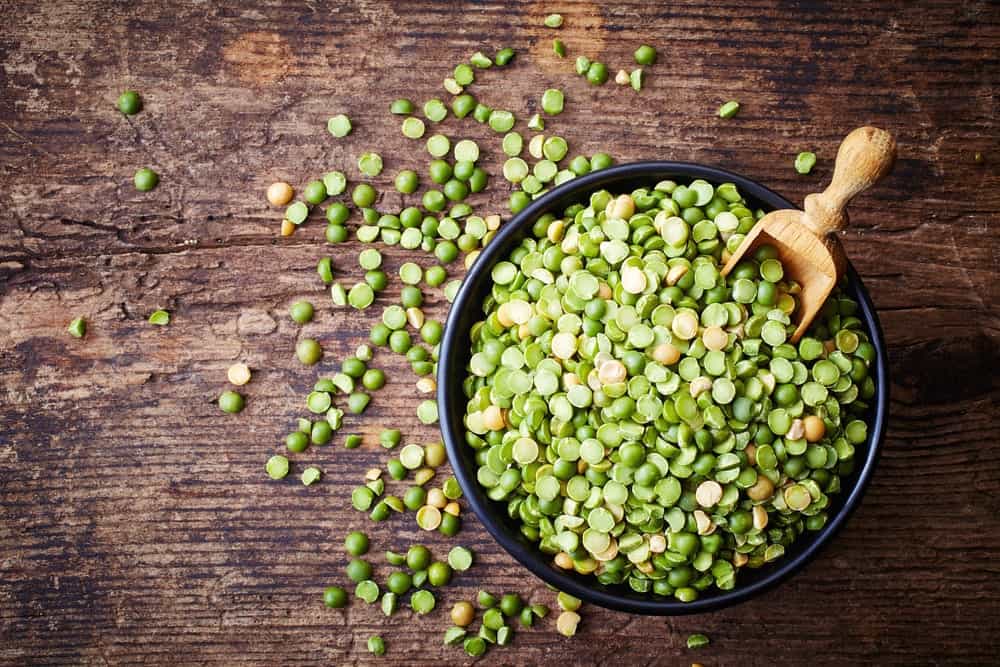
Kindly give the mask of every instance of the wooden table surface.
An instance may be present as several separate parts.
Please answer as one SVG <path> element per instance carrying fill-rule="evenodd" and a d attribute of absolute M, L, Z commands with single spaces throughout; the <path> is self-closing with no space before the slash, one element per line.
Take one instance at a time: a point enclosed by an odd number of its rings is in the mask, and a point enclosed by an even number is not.
<path fill-rule="evenodd" d="M 620 161 L 658 158 L 701 162 L 743 172 L 797 201 L 827 183 L 840 137 L 868 122 L 892 131 L 900 143 L 896 171 L 857 203 L 844 241 L 878 308 L 892 358 L 891 416 L 883 456 L 864 502 L 834 544 L 798 576 L 758 599 L 723 612 L 670 619 L 632 616 L 585 606 L 580 633 L 572 641 L 556 634 L 552 617 L 485 659 L 504 664 L 994 664 L 1000 644 L 1000 480 L 995 433 L 1000 325 L 997 285 L 1000 9 L 992 2 L 790 2 L 580 3 L 298 2 L 216 3 L 16 2 L 0 1 L 0 384 L 0 662 L 7 664 L 340 664 L 367 662 L 366 638 L 380 632 L 390 648 L 380 665 L 467 662 L 461 650 L 441 646 L 447 607 L 477 590 L 516 591 L 552 605 L 554 595 L 498 548 L 470 513 L 458 541 L 476 549 L 478 564 L 444 591 L 437 612 L 422 618 L 403 610 L 390 619 L 361 603 L 339 612 L 321 606 L 321 589 L 344 581 L 342 539 L 349 527 L 369 530 L 377 553 L 422 539 L 442 556 L 451 542 L 418 532 L 410 515 L 376 525 L 349 508 L 349 492 L 367 466 L 386 460 L 374 437 L 382 426 L 400 426 L 408 441 L 431 442 L 437 431 L 416 422 L 414 377 L 395 355 L 379 350 L 375 361 L 391 378 L 363 419 L 349 417 L 344 431 L 365 433 L 364 447 L 348 452 L 340 443 L 294 456 L 294 470 L 318 464 L 326 478 L 314 487 L 268 480 L 262 466 L 303 412 L 304 394 L 363 339 L 384 306 L 398 299 L 398 280 L 365 313 L 333 308 L 313 269 L 320 256 L 333 255 L 338 280 L 358 280 L 357 242 L 326 247 L 321 220 L 311 220 L 289 239 L 276 236 L 279 215 L 262 197 L 268 183 L 283 178 L 298 186 L 332 168 L 357 178 L 356 155 L 377 149 L 385 159 L 380 207 L 398 210 L 403 199 L 389 187 L 396 170 L 426 165 L 423 146 L 403 138 L 387 107 L 395 97 L 444 97 L 440 81 L 475 50 L 518 49 L 513 66 L 480 74 L 474 93 L 527 119 L 547 86 L 565 89 L 568 109 L 545 128 L 568 138 L 573 154 L 608 150 Z M 615 72 L 644 41 L 661 54 L 640 94 L 613 84 L 593 88 L 572 72 L 576 54 L 599 57 Z M 255 369 L 242 415 L 222 415 L 214 403 L 237 359 Z M 448 118 L 442 131 L 476 138 L 495 174 L 500 142 L 484 126 Z M 327 358 L 315 369 L 295 362 L 292 349 L 301 335 L 321 339 Z M 482 213 L 504 212 L 509 186 L 498 177 L 473 202 Z M 126 86 L 142 92 L 145 109 L 129 119 L 115 111 L 115 98 Z M 318 304 L 315 321 L 299 328 L 287 316 L 288 304 L 304 297 Z M 142 165 L 158 170 L 162 184 L 149 194 L 134 191 L 131 174 Z M 341 141 L 325 132 L 328 116 L 349 113 L 356 129 Z M 808 148 L 820 157 L 811 176 L 792 169 L 794 155 Z M 392 275 L 404 260 L 425 255 L 390 247 L 383 252 Z M 65 326 L 78 314 L 90 322 L 85 340 L 69 338 Z M 731 97 L 743 103 L 738 117 L 720 121 L 715 109 Z M 697 652 L 683 646 L 689 632 L 707 632 L 713 643 Z M 173 313 L 169 327 L 152 327 L 145 320 L 156 307 Z M 544 15 L 558 9 L 567 19 L 559 33 L 542 27 Z M 431 289 L 428 313 L 443 320 L 448 304 Z M 558 33 L 571 57 L 555 59 L 549 42 Z"/>

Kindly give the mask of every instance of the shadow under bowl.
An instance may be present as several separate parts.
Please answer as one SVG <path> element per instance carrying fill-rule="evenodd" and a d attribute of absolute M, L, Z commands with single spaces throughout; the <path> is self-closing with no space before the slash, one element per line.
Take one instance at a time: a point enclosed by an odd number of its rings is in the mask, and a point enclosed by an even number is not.
<path fill-rule="evenodd" d="M 887 357 L 880 325 L 868 293 L 852 265 L 847 264 L 847 294 L 858 302 L 860 318 L 877 354 L 871 368 L 876 388 L 867 419 L 870 426 L 866 444 L 857 448 L 855 471 L 843 479 L 841 491 L 831 497 L 827 522 L 821 530 L 800 535 L 782 558 L 756 569 L 742 568 L 738 573 L 734 590 L 723 591 L 710 587 L 694 602 L 683 603 L 673 598 L 635 592 L 626 585 L 603 585 L 594 577 L 561 570 L 519 531 L 519 523 L 508 516 L 505 503 L 491 500 L 477 481 L 474 450 L 466 444 L 463 419 L 467 400 L 462 389 L 471 353 L 470 330 L 474 323 L 484 318 L 482 304 L 492 287 L 491 268 L 506 257 L 530 233 L 533 223 L 546 212 L 560 214 L 569 204 L 588 201 L 590 193 L 604 188 L 616 194 L 650 186 L 663 179 L 686 180 L 701 178 L 715 185 L 725 182 L 734 183 L 751 207 L 769 210 L 798 208 L 786 199 L 754 181 L 733 172 L 692 163 L 649 161 L 616 166 L 579 177 L 552 189 L 520 212 L 489 242 L 467 274 L 449 312 L 439 357 L 438 394 L 440 425 L 452 468 L 472 509 L 496 541 L 519 562 L 548 584 L 590 603 L 625 612 L 658 615 L 680 615 L 718 610 L 754 598 L 804 568 L 834 537 L 860 502 L 876 465 L 887 417 L 888 391 Z"/>

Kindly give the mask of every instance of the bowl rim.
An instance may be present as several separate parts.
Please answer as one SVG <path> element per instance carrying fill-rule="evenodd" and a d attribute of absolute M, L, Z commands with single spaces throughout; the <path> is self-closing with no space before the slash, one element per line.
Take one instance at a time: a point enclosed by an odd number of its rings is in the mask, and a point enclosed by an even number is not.
<path fill-rule="evenodd" d="M 576 178 L 554 188 L 514 216 L 486 246 L 466 275 L 448 313 L 439 358 L 437 398 L 440 418 L 439 424 L 453 471 L 467 500 L 482 524 L 497 542 L 523 566 L 548 584 L 588 602 L 619 611 L 652 615 L 683 615 L 714 611 L 746 601 L 771 589 L 801 570 L 834 538 L 856 508 L 869 484 L 879 457 L 887 419 L 889 384 L 887 355 L 881 326 L 867 290 L 851 263 L 847 262 L 846 273 L 850 288 L 859 303 L 862 317 L 876 352 L 874 369 L 877 382 L 866 454 L 854 485 L 846 495 L 840 495 L 841 507 L 799 552 L 780 560 L 770 571 L 751 582 L 728 591 L 720 591 L 687 603 L 667 597 L 635 598 L 617 594 L 595 581 L 590 583 L 580 575 L 561 572 L 547 564 L 547 557 L 534 546 L 526 544 L 506 530 L 495 517 L 495 508 L 478 483 L 461 450 L 467 448 L 464 438 L 464 395 L 461 409 L 451 410 L 452 392 L 462 392 L 460 383 L 450 384 L 447 378 L 465 375 L 464 363 L 459 368 L 454 349 L 468 348 L 468 329 L 459 330 L 458 322 L 464 312 L 481 307 L 476 298 L 480 283 L 491 280 L 490 272 L 493 265 L 508 253 L 522 229 L 531 225 L 538 217 L 559 207 L 559 202 L 569 197 L 602 188 L 615 189 L 615 184 L 640 178 L 702 178 L 712 183 L 733 182 L 744 196 L 757 201 L 771 209 L 796 208 L 790 201 L 759 183 L 732 171 L 696 163 L 669 161 L 639 161 L 611 167 Z"/>

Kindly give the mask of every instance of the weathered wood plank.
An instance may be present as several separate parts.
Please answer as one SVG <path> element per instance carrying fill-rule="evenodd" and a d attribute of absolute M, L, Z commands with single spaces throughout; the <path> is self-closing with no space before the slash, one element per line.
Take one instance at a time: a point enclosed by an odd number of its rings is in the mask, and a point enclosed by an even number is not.
<path fill-rule="evenodd" d="M 380 632 L 391 650 L 379 663 L 461 662 L 462 652 L 439 646 L 445 615 L 383 617 L 375 607 L 332 612 L 319 605 L 320 589 L 343 578 L 342 533 L 363 525 L 380 551 L 422 540 L 443 555 L 448 541 L 419 533 L 409 516 L 374 525 L 345 506 L 362 469 L 389 456 L 376 443 L 381 426 L 400 426 L 413 442 L 438 437 L 414 418 L 413 375 L 397 356 L 379 351 L 376 362 L 390 377 L 363 420 L 349 416 L 344 432 L 364 433 L 365 446 L 350 452 L 336 444 L 294 458 L 323 467 L 325 479 L 312 488 L 266 480 L 261 466 L 292 425 L 315 378 L 354 348 L 399 287 L 394 284 L 364 316 L 332 309 L 313 269 L 320 255 L 334 254 L 338 280 L 357 280 L 356 241 L 330 249 L 315 221 L 287 240 L 275 237 L 277 214 L 263 203 L 263 188 L 278 177 L 298 185 L 333 167 L 357 178 L 356 154 L 374 148 L 385 158 L 380 207 L 402 206 L 390 183 L 399 168 L 425 169 L 423 147 L 402 137 L 386 106 L 395 97 L 443 97 L 440 80 L 475 49 L 517 48 L 514 67 L 480 72 L 475 93 L 526 118 L 545 87 L 563 87 L 568 109 L 546 127 L 570 141 L 572 154 L 608 150 L 621 161 L 652 158 L 698 161 L 745 172 L 797 202 L 826 182 L 840 138 L 856 124 L 874 123 L 896 134 L 901 154 L 894 174 L 858 202 L 844 243 L 879 307 L 892 359 L 892 416 L 881 464 L 865 501 L 836 542 L 799 577 L 739 608 L 692 618 L 652 620 L 587 607 L 577 639 L 559 638 L 550 619 L 490 656 L 503 663 L 752 664 L 988 664 L 997 652 L 1000 470 L 992 459 L 1000 328 L 996 281 L 1000 178 L 997 171 L 1000 11 L 990 2 L 843 3 L 834 2 L 536 3 L 309 3 L 275 0 L 249 6 L 166 2 L 140 5 L 79 1 L 6 4 L 0 42 L 0 609 L 0 662 L 12 664 L 146 663 L 283 664 L 368 662 L 365 638 Z M 478 564 L 443 592 L 441 610 L 479 590 L 516 590 L 552 605 L 552 593 L 498 549 L 470 515 L 460 538 L 479 554 Z M 559 35 L 571 51 L 624 67 L 639 42 L 656 44 L 661 56 L 640 95 L 610 84 L 595 90 L 551 54 L 552 31 L 540 26 L 550 10 L 567 16 Z M 256 369 L 239 417 L 221 416 L 213 402 L 237 358 Z M 448 119 L 441 131 L 476 138 L 493 173 L 503 159 L 498 143 L 484 126 Z M 319 337 L 328 355 L 319 369 L 303 369 L 291 352 L 299 335 Z M 114 97 L 126 85 L 143 92 L 143 113 L 126 120 L 113 110 Z M 483 210 L 504 211 L 508 187 L 497 177 L 473 202 Z M 296 328 L 285 311 L 299 297 L 320 303 L 314 323 Z M 135 193 L 130 175 L 146 164 L 159 170 L 163 184 L 151 193 Z M 324 131 L 327 116 L 348 112 L 357 129 L 342 141 Z M 796 152 L 816 150 L 821 162 L 808 178 L 790 168 Z M 90 320 L 86 341 L 70 339 L 64 327 L 78 313 Z M 166 330 L 147 326 L 145 316 L 159 306 L 174 313 Z M 721 121 L 714 109 L 731 97 L 744 104 L 737 119 Z M 689 652 L 683 640 L 695 630 L 711 635 L 711 647 Z M 413 255 L 391 247 L 383 252 L 391 272 Z M 443 320 L 447 304 L 432 289 L 427 312 Z"/>

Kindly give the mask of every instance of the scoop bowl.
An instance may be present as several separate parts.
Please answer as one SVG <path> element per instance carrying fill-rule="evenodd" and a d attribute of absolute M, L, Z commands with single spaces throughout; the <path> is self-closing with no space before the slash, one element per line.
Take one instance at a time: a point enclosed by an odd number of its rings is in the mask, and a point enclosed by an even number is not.
<path fill-rule="evenodd" d="M 754 209 L 759 207 L 767 211 L 795 208 L 790 201 L 752 180 L 725 170 L 691 163 L 651 161 L 620 165 L 579 177 L 551 190 L 520 212 L 489 242 L 467 274 L 449 312 L 439 356 L 438 375 L 438 399 L 441 430 L 453 471 L 471 508 L 494 539 L 520 563 L 551 586 L 594 604 L 624 612 L 655 615 L 681 615 L 719 610 L 756 597 L 804 568 L 836 535 L 859 503 L 875 469 L 887 419 L 888 389 L 887 356 L 880 325 L 868 292 L 849 261 L 846 266 L 847 294 L 858 302 L 860 318 L 877 354 L 871 369 L 877 389 L 866 419 L 870 425 L 867 442 L 857 448 L 855 472 L 842 479 L 842 490 L 831 498 L 828 521 L 820 531 L 803 533 L 779 560 L 756 569 L 741 568 L 733 591 L 707 590 L 695 601 L 686 603 L 667 597 L 638 593 L 623 585 L 603 585 L 592 576 L 585 576 L 555 568 L 550 557 L 521 535 L 518 524 L 507 515 L 505 503 L 490 500 L 477 481 L 474 452 L 465 442 L 464 414 L 467 400 L 462 389 L 471 353 L 470 328 L 483 317 L 482 303 L 492 288 L 491 270 L 529 233 L 534 222 L 547 212 L 560 213 L 567 205 L 584 200 L 595 190 L 606 189 L 616 195 L 666 179 L 682 180 L 703 179 L 715 185 L 732 181 Z"/>

